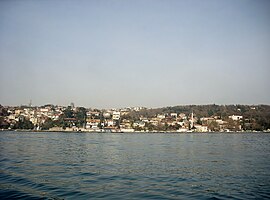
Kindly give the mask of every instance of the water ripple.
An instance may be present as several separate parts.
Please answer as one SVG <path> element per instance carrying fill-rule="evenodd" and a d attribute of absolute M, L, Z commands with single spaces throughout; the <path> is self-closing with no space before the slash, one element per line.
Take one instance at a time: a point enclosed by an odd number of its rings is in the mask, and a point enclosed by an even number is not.
<path fill-rule="evenodd" d="M 98 198 L 107 199 L 270 199 L 270 149 L 269 145 L 270 135 L 266 134 L 202 134 L 120 134 L 50 133 L 30 133 L 0 132 L 0 199 L 94 199 Z"/>

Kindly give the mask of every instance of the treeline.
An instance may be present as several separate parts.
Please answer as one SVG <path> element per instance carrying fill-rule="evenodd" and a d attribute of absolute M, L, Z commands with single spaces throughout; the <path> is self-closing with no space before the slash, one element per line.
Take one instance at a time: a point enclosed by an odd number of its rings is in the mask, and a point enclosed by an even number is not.
<path fill-rule="evenodd" d="M 214 116 L 227 117 L 231 115 L 241 115 L 247 118 L 258 117 L 266 117 L 270 118 L 270 106 L 268 105 L 256 105 L 252 106 L 248 105 L 221 105 L 212 104 L 208 105 L 187 105 L 179 106 L 167 107 L 151 109 L 145 109 L 138 111 L 133 111 L 129 113 L 130 116 L 135 117 L 141 116 L 152 117 L 156 116 L 157 114 L 172 113 L 183 113 L 187 115 L 188 115 L 192 112 L 198 117 L 209 117 Z"/>
<path fill-rule="evenodd" d="M 243 125 L 248 124 L 248 123 L 252 124 L 252 129 L 263 130 L 270 129 L 270 105 L 221 105 L 211 104 L 209 105 L 190 105 L 176 106 L 160 108 L 150 109 L 144 109 L 137 112 L 133 111 L 126 116 L 131 119 L 138 119 L 143 116 L 148 118 L 157 116 L 159 114 L 179 113 L 183 113 L 188 116 L 193 112 L 195 117 L 199 118 L 206 117 L 211 117 L 216 116 L 222 119 L 228 119 L 229 116 L 234 115 L 239 115 L 243 116 Z"/>

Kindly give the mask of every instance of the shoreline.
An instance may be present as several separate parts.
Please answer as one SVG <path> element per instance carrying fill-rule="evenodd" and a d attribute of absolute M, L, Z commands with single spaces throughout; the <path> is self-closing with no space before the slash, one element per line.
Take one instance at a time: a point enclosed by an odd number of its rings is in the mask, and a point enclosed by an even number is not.
<path fill-rule="evenodd" d="M 40 130 L 22 129 L 0 129 L 0 132 L 24 132 L 43 133 L 90 133 L 111 134 L 118 133 L 135 134 L 133 133 L 141 134 L 139 133 L 144 134 L 148 133 L 151 134 L 161 134 L 159 133 L 167 134 L 171 134 L 169 133 L 176 134 L 213 134 L 217 133 L 222 134 L 233 134 L 237 133 L 241 134 L 254 133 L 270 133 L 270 130 L 258 131 L 253 130 L 245 131 L 232 131 L 210 132 L 205 132 L 189 131 L 185 132 L 169 131 L 136 131 L 132 132 L 116 131 L 109 131 L 111 132 L 105 131 L 80 131 L 82 130 L 77 131 L 73 130 L 75 131 L 67 130 L 68 131 L 62 130 L 57 131 L 53 130 Z"/>

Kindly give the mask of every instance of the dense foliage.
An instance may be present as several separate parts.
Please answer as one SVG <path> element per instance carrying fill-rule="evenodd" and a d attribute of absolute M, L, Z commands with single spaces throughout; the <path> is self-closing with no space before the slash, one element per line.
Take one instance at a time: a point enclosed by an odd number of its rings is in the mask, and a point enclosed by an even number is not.
<path fill-rule="evenodd" d="M 179 113 L 183 113 L 188 116 L 192 111 L 195 117 L 199 118 L 204 117 L 209 117 L 216 116 L 220 118 L 220 119 L 224 119 L 228 121 L 228 117 L 232 115 L 239 115 L 243 116 L 243 120 L 242 124 L 244 129 L 255 130 L 261 130 L 270 129 L 270 106 L 268 105 L 219 105 L 214 104 L 210 105 L 193 105 L 177 106 L 160 108 L 150 109 L 144 109 L 140 111 L 133 111 L 129 113 L 126 117 L 130 119 L 138 119 L 143 116 L 144 117 L 153 117 L 159 114 Z"/>

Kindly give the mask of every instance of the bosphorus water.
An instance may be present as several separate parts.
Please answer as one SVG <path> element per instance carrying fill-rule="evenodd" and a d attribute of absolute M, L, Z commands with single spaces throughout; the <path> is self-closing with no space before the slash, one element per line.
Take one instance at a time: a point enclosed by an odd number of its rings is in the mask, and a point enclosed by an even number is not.
<path fill-rule="evenodd" d="M 0 199 L 95 199 L 99 198 L 108 199 L 270 199 L 270 134 L 264 133 L 232 133 L 228 134 L 216 133 L 197 134 L 193 133 L 184 134 L 118 133 L 55 133 L 9 132 L 1 131 L 0 136 Z"/>

